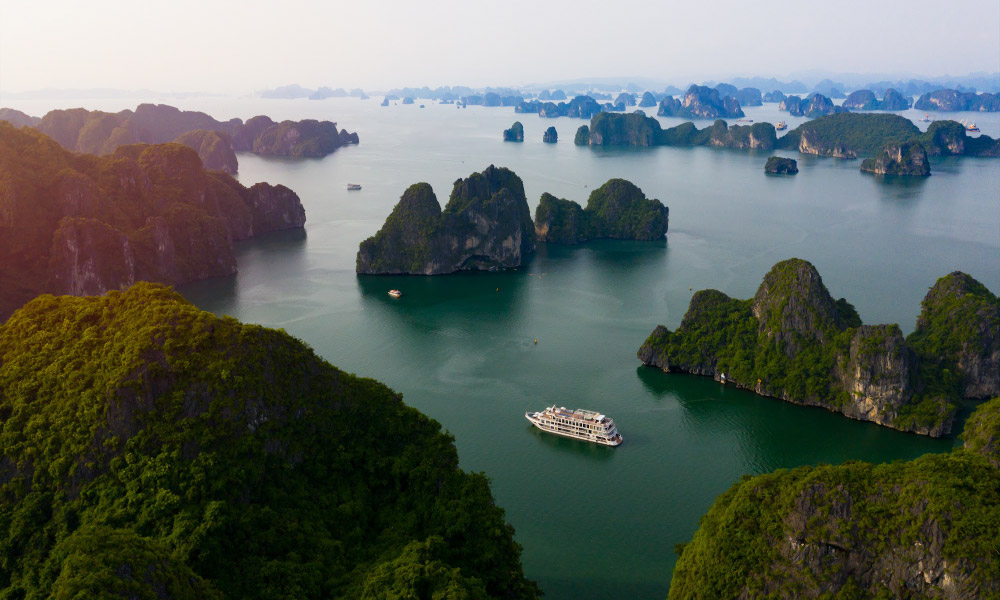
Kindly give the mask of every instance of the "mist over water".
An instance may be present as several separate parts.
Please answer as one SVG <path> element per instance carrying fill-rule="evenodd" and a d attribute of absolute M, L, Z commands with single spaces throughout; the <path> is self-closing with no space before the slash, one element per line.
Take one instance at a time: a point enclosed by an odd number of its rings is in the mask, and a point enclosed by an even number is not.
<path fill-rule="evenodd" d="M 778 153 L 798 159 L 800 173 L 792 177 L 764 176 L 767 154 L 704 148 L 594 149 L 571 144 L 580 120 L 514 114 L 512 109 L 442 105 L 378 107 L 379 100 L 273 101 L 218 98 L 175 103 L 218 117 L 327 118 L 360 135 L 361 145 L 341 149 L 324 159 L 280 160 L 240 154 L 240 181 L 285 184 L 301 196 L 308 218 L 305 231 L 279 232 L 238 246 L 239 275 L 182 287 L 182 294 L 204 309 L 287 330 L 339 368 L 385 382 L 455 436 L 463 469 L 485 472 L 523 547 L 526 574 L 539 581 L 548 598 L 665 597 L 675 560 L 674 544 L 688 541 L 714 498 L 747 473 L 850 460 L 889 461 L 949 450 L 954 442 L 907 434 L 719 385 L 706 378 L 666 374 L 639 365 L 635 352 L 656 324 L 677 327 L 695 290 L 712 287 L 738 298 L 751 297 L 772 264 L 793 256 L 814 262 L 833 296 L 853 302 L 866 323 L 898 323 L 906 334 L 913 329 L 923 296 L 937 278 L 959 268 L 1000 292 L 1000 164 L 990 159 L 932 159 L 933 176 L 916 182 L 888 181 L 858 173 L 859 162 Z M 667 240 L 649 243 L 602 241 L 571 247 L 543 244 L 520 270 L 431 277 L 357 277 L 353 271 L 359 242 L 376 232 L 407 186 L 419 181 L 431 183 L 443 207 L 454 181 L 491 164 L 512 168 L 523 180 L 532 212 L 542 191 L 585 204 L 590 191 L 614 176 L 628 179 L 671 208 Z M 548 435 L 533 428 L 522 415 L 552 404 L 595 409 L 614 417 L 626 441 L 617 450 Z M 767 105 L 746 110 L 748 119 L 799 122 Z M 525 143 L 501 143 L 501 131 L 517 119 L 525 125 Z M 974 116 L 984 134 L 1000 135 L 1000 114 Z M 541 144 L 542 131 L 551 124 L 559 130 L 559 144 Z M 347 192 L 346 183 L 362 183 L 361 192 Z M 401 299 L 388 297 L 390 287 L 404 291 Z"/>

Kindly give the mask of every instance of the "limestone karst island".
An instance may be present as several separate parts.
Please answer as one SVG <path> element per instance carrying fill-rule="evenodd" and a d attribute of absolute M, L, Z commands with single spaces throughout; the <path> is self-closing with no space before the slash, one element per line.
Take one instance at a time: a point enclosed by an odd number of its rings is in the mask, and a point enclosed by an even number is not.
<path fill-rule="evenodd" d="M 6 2 L 0 15 L 0 312 L 0 600 L 90 599 L 181 600 L 1000 600 L 1000 5 L 996 1 L 778 4 L 600 3 L 234 2 L 201 3 L 195 12 L 173 4 Z"/>

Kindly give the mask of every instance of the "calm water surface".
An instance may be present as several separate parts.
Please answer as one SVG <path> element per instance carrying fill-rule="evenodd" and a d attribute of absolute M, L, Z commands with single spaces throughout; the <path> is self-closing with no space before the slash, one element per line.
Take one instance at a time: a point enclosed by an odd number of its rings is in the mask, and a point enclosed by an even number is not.
<path fill-rule="evenodd" d="M 762 173 L 768 153 L 676 148 L 600 151 L 571 144 L 580 120 L 545 120 L 506 109 L 442 105 L 378 107 L 379 100 L 281 101 L 211 98 L 167 102 L 225 119 L 266 113 L 274 118 L 326 118 L 359 133 L 362 143 L 322 159 L 291 161 L 240 155 L 240 181 L 282 183 L 299 193 L 309 218 L 305 231 L 280 233 L 240 245 L 238 276 L 186 286 L 181 292 L 206 310 L 288 330 L 340 368 L 385 382 L 455 435 L 463 468 L 487 473 L 522 546 L 526 574 L 539 581 L 548 598 L 665 598 L 675 560 L 673 545 L 690 540 L 701 514 L 742 475 L 804 465 L 852 460 L 889 461 L 949 450 L 954 442 L 901 433 L 717 385 L 708 379 L 641 369 L 634 353 L 657 323 L 677 327 L 695 289 L 716 288 L 739 299 L 752 296 L 766 271 L 777 261 L 795 256 L 814 262 L 834 296 L 852 300 L 866 323 L 894 322 L 912 332 L 921 299 L 937 278 L 959 268 L 1000 292 L 1000 160 L 934 159 L 932 177 L 919 181 L 887 181 L 860 174 L 857 161 L 799 156 L 799 175 L 773 178 Z M 671 208 L 668 239 L 657 243 L 597 242 L 573 248 L 542 244 L 521 270 L 436 277 L 356 277 L 354 267 L 358 243 L 376 232 L 408 184 L 430 182 L 443 206 L 454 181 L 491 164 L 509 167 L 522 177 L 532 211 L 543 191 L 584 203 L 590 191 L 612 177 L 625 177 Z M 626 443 L 614 450 L 547 435 L 532 428 L 522 414 L 551 404 L 597 409 L 615 417 Z M 800 123 L 771 104 L 746 110 L 751 119 Z M 525 143 L 501 143 L 501 131 L 516 119 L 525 123 Z M 985 134 L 1000 135 L 1000 114 L 972 114 Z M 551 124 L 560 132 L 558 145 L 541 144 L 542 131 Z M 136 101 L 116 101 L 87 108 L 134 108 Z M 346 192 L 347 182 L 363 184 L 362 192 Z M 387 297 L 390 287 L 403 290 L 403 299 Z"/>

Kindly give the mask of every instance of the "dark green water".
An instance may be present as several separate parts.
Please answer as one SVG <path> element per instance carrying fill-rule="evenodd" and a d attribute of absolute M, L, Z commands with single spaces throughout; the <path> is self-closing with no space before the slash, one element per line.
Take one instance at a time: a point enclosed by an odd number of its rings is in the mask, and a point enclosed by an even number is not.
<path fill-rule="evenodd" d="M 859 174 L 857 161 L 797 157 L 801 173 L 794 177 L 766 177 L 761 170 L 767 155 L 699 148 L 601 152 L 570 144 L 579 121 L 520 115 L 528 142 L 503 145 L 499 133 L 515 119 L 511 109 L 379 107 L 374 103 L 245 103 L 215 115 L 331 118 L 360 131 L 362 144 L 321 160 L 279 161 L 240 155 L 241 181 L 283 183 L 300 193 L 308 215 L 306 231 L 276 234 L 239 246 L 239 276 L 187 286 L 180 291 L 204 309 L 288 330 L 338 367 L 385 382 L 455 435 L 463 468 L 486 472 L 522 546 L 525 570 L 552 599 L 617 597 L 662 598 L 667 594 L 676 543 L 688 541 L 712 500 L 742 475 L 801 465 L 851 460 L 888 461 L 948 450 L 954 442 L 905 434 L 721 386 L 705 378 L 666 374 L 640 367 L 634 353 L 657 323 L 677 327 L 693 291 L 711 286 L 741 299 L 752 295 L 771 264 L 794 255 L 814 262 L 835 297 L 847 296 L 867 323 L 898 322 L 907 334 L 913 328 L 922 296 L 937 278 L 955 269 L 966 270 L 997 292 L 1000 285 L 1000 161 L 936 160 L 933 177 L 916 183 L 888 182 Z M 544 245 L 521 270 L 436 277 L 357 277 L 353 270 L 358 242 L 376 231 L 406 186 L 420 180 L 431 182 L 443 205 L 454 180 L 491 163 L 511 167 L 523 178 L 532 209 L 543 190 L 585 203 L 587 192 L 611 177 L 626 177 L 671 207 L 669 239 L 659 243 L 599 242 L 577 247 Z M 615 417 L 626 443 L 614 450 L 540 433 L 522 415 L 551 404 L 597 409 Z M 541 132 L 554 123 L 562 141 L 554 146 L 540 144 Z M 346 182 L 362 183 L 362 192 L 345 192 Z M 386 296 L 390 287 L 403 290 L 403 299 Z"/>

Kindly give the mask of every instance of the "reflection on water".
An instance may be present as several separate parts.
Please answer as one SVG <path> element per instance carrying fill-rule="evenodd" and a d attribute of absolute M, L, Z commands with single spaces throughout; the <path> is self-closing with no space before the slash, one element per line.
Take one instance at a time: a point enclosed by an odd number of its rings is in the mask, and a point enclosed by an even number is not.
<path fill-rule="evenodd" d="M 527 428 L 538 444 L 549 450 L 560 452 L 572 453 L 575 457 L 582 457 L 588 460 L 607 461 L 613 458 L 616 451 L 620 449 L 565 437 L 545 432 L 530 424 Z"/>
<path fill-rule="evenodd" d="M 864 174 L 871 181 L 876 188 L 875 192 L 884 200 L 910 200 L 921 197 L 927 183 L 928 177 L 923 177 L 888 175 L 880 175 Z"/>

